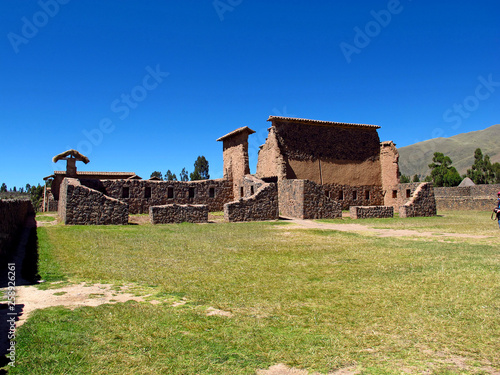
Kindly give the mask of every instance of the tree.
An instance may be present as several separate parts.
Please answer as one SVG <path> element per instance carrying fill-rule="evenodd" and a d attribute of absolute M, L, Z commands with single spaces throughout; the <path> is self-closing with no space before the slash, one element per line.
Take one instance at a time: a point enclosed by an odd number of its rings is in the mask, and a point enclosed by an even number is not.
<path fill-rule="evenodd" d="M 410 181 L 409 177 L 403 174 L 400 177 L 400 183 L 409 183 Z"/>
<path fill-rule="evenodd" d="M 435 152 L 432 161 L 434 162 L 428 165 L 431 170 L 431 176 L 435 186 L 440 187 L 445 186 L 447 187 L 460 185 L 461 178 L 456 168 L 451 166 L 452 161 L 449 157 L 444 155 L 443 153 Z"/>
<path fill-rule="evenodd" d="M 492 164 L 492 169 L 495 175 L 495 179 L 494 183 L 496 184 L 500 183 L 500 163 L 496 162 L 497 163 Z"/>
<path fill-rule="evenodd" d="M 7 185 L 4 183 L 3 182 L 0 188 L 0 192 L 7 192 Z"/>
<path fill-rule="evenodd" d="M 203 156 L 198 156 L 194 164 L 194 169 L 193 173 L 190 174 L 190 177 L 191 181 L 198 180 L 205 180 L 210 178 L 209 171 L 209 164 L 205 157 Z"/>
<path fill-rule="evenodd" d="M 171 174 L 173 173 L 169 170 L 167 170 L 167 172 L 165 174 L 165 180 L 170 181 L 177 181 L 177 178 L 175 174 Z"/>
<path fill-rule="evenodd" d="M 466 176 L 470 178 L 475 184 L 486 184 L 495 183 L 496 179 L 496 174 L 492 164 L 488 155 L 483 156 L 481 149 L 477 148 L 474 153 L 474 163 L 471 167 L 467 172 Z"/>
<path fill-rule="evenodd" d="M 154 171 L 153 173 L 152 171 L 150 178 L 156 177 L 160 179 L 161 180 L 163 180 L 162 173 L 158 171 Z"/>
<path fill-rule="evenodd" d="M 413 177 L 412 182 L 417 183 L 415 182 L 420 182 L 420 178 L 419 177 L 416 173 Z"/>
<path fill-rule="evenodd" d="M 189 180 L 188 175 L 188 173 L 184 167 L 180 173 L 180 181 L 187 181 Z"/>
<path fill-rule="evenodd" d="M 14 186 L 12 190 L 12 192 L 17 192 L 16 186 Z"/>
<path fill-rule="evenodd" d="M 433 181 L 431 176 L 430 175 L 426 175 L 428 176 L 425 176 L 423 181 L 426 182 L 431 182 Z"/>
<path fill-rule="evenodd" d="M 31 190 L 31 186 L 28 182 L 25 186 L 25 191 L 28 193 L 30 193 Z"/>

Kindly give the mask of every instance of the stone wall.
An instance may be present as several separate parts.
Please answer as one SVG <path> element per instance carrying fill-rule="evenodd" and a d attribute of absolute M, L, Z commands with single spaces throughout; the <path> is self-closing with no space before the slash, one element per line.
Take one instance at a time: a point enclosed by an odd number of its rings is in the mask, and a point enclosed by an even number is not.
<path fill-rule="evenodd" d="M 485 184 L 466 187 L 442 187 L 434 188 L 437 207 L 438 210 L 472 210 L 491 211 L 497 205 L 497 194 L 500 190 L 500 184 Z"/>
<path fill-rule="evenodd" d="M 81 184 L 79 180 L 71 178 L 65 178 L 61 184 L 60 188 L 58 213 L 63 223 L 69 225 L 124 225 L 128 224 L 128 217 L 129 213 L 128 204 L 107 196 L 101 192 L 90 188 Z"/>
<path fill-rule="evenodd" d="M 416 189 L 413 195 L 409 201 L 399 208 L 399 217 L 403 218 L 410 217 L 435 216 L 437 212 L 433 184 L 431 183 L 420 183 Z"/>
<path fill-rule="evenodd" d="M 280 214 L 287 217 L 291 217 L 303 219 L 338 218 L 342 218 L 342 205 L 332 197 L 330 197 L 327 190 L 322 186 L 307 180 L 284 180 L 279 182 L 278 186 L 279 194 L 279 204 Z"/>
<path fill-rule="evenodd" d="M 386 206 L 393 206 L 397 210 L 411 199 L 416 190 L 422 182 L 418 182 L 416 183 L 407 183 L 399 184 L 391 186 L 387 186 L 384 192 L 384 201 Z"/>
<path fill-rule="evenodd" d="M 30 216 L 33 217 L 35 213 L 31 200 L 27 199 L 0 199 L 0 261 L 5 261 L 8 256 L 15 250 L 19 237 L 22 232 L 25 222 Z"/>
<path fill-rule="evenodd" d="M 124 202 L 128 204 L 130 214 L 134 214 L 149 213 L 150 206 L 160 206 L 170 204 L 187 204 L 194 205 L 203 204 L 207 205 L 210 212 L 217 211 L 222 211 L 224 204 L 233 200 L 233 189 L 231 181 L 223 179 L 216 180 L 188 181 L 190 182 L 172 181 L 130 180 L 81 180 L 82 184 L 99 191 L 106 195 Z"/>
<path fill-rule="evenodd" d="M 392 218 L 394 215 L 394 208 L 391 206 L 350 206 L 350 218 L 353 219 L 381 218 Z"/>
<path fill-rule="evenodd" d="M 180 223 L 184 222 L 197 223 L 204 223 L 208 222 L 208 214 L 209 210 L 207 205 L 184 205 L 170 204 L 172 205 L 154 206 L 150 206 L 149 211 L 150 223 L 155 224 Z"/>
<path fill-rule="evenodd" d="M 260 187 L 256 190 L 254 194 L 245 198 L 241 198 L 238 200 L 224 205 L 224 219 L 229 222 L 250 221 L 275 220 L 279 219 L 278 196 L 277 185 L 274 183 L 262 183 Z M 247 182 L 250 186 L 251 182 Z"/>

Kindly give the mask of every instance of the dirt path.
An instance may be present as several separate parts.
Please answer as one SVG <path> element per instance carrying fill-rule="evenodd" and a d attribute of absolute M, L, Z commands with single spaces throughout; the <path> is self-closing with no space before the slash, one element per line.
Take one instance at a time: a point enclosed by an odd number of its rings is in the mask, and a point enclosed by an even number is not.
<path fill-rule="evenodd" d="M 379 229 L 373 228 L 360 224 L 345 224 L 321 223 L 311 220 L 305 220 L 293 218 L 284 218 L 295 225 L 295 228 L 319 229 L 343 231 L 344 232 L 359 232 L 372 233 L 380 237 L 405 237 L 409 236 L 438 238 L 441 237 L 466 238 L 482 239 L 489 238 L 489 236 L 464 234 L 460 233 L 440 233 L 427 231 L 421 232 L 413 230 L 403 229 Z M 288 227 L 287 229 L 292 229 L 292 227 Z"/>

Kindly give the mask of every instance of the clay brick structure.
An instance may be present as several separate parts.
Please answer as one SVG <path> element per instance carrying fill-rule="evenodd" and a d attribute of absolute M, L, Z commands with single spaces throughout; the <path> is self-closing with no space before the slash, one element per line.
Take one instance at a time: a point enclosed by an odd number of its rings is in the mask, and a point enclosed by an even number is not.
<path fill-rule="evenodd" d="M 394 208 L 391 206 L 350 206 L 350 219 L 358 219 L 379 218 L 392 218 L 394 215 Z"/>
<path fill-rule="evenodd" d="M 223 142 L 223 153 L 224 175 L 224 179 L 233 181 L 233 197 L 243 197 L 240 193 L 241 189 L 241 183 L 243 180 L 244 176 L 250 174 L 249 160 L 248 155 L 248 136 L 256 132 L 247 127 L 241 127 L 217 139 L 217 141 Z"/>
<path fill-rule="evenodd" d="M 420 183 L 413 194 L 409 201 L 399 208 L 399 218 L 414 217 L 422 217 L 435 216 L 437 213 L 436 204 L 433 185 L 432 183 Z"/>
<path fill-rule="evenodd" d="M 163 224 L 187 222 L 192 223 L 204 223 L 208 222 L 208 214 L 209 210 L 207 205 L 185 205 L 169 204 L 171 205 L 155 206 L 151 206 L 149 209 L 149 215 L 151 224 Z"/>
<path fill-rule="evenodd" d="M 248 189 L 255 187 L 255 193 L 249 196 L 241 198 L 233 202 L 227 203 L 224 206 L 224 219 L 229 222 L 242 221 L 252 221 L 277 220 L 279 217 L 278 192 L 276 183 L 271 183 L 259 182 L 252 176 L 246 176 L 245 178 Z"/>
<path fill-rule="evenodd" d="M 111 224 L 118 225 L 124 225 L 128 224 L 129 211 L 127 204 L 117 199 L 109 197 L 102 193 L 81 184 L 79 180 L 74 178 L 65 178 L 60 187 L 60 194 L 58 214 L 64 224 L 73 225 L 107 225 Z"/>

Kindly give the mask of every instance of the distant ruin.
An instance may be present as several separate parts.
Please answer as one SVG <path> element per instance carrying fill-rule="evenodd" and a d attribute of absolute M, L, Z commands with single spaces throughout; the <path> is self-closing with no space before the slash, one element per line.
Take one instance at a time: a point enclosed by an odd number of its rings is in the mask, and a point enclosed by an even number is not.
<path fill-rule="evenodd" d="M 224 175 L 222 179 L 182 182 L 178 181 L 145 180 L 131 172 L 77 172 L 76 161 L 88 163 L 89 159 L 72 149 L 54 157 L 54 161 L 67 160 L 67 171 L 56 171 L 45 179 L 53 178 L 51 189 L 46 189 L 43 210 L 52 210 L 56 205 L 61 220 L 66 224 L 127 224 L 129 214 L 150 213 L 151 223 L 160 223 L 186 221 L 204 222 L 208 211 L 224 211 L 225 221 L 277 220 L 280 215 L 303 219 L 342 218 L 342 211 L 355 207 L 366 207 L 355 211 L 359 217 L 386 217 L 395 210 L 403 216 L 431 216 L 437 214 L 432 185 L 428 183 L 407 187 L 399 183 L 398 153 L 393 141 L 380 143 L 376 125 L 354 124 L 272 116 L 267 120 L 272 123 L 265 144 L 261 146 L 255 175 L 250 174 L 248 151 L 248 137 L 255 132 L 247 127 L 241 127 L 217 139 L 223 146 Z"/>

